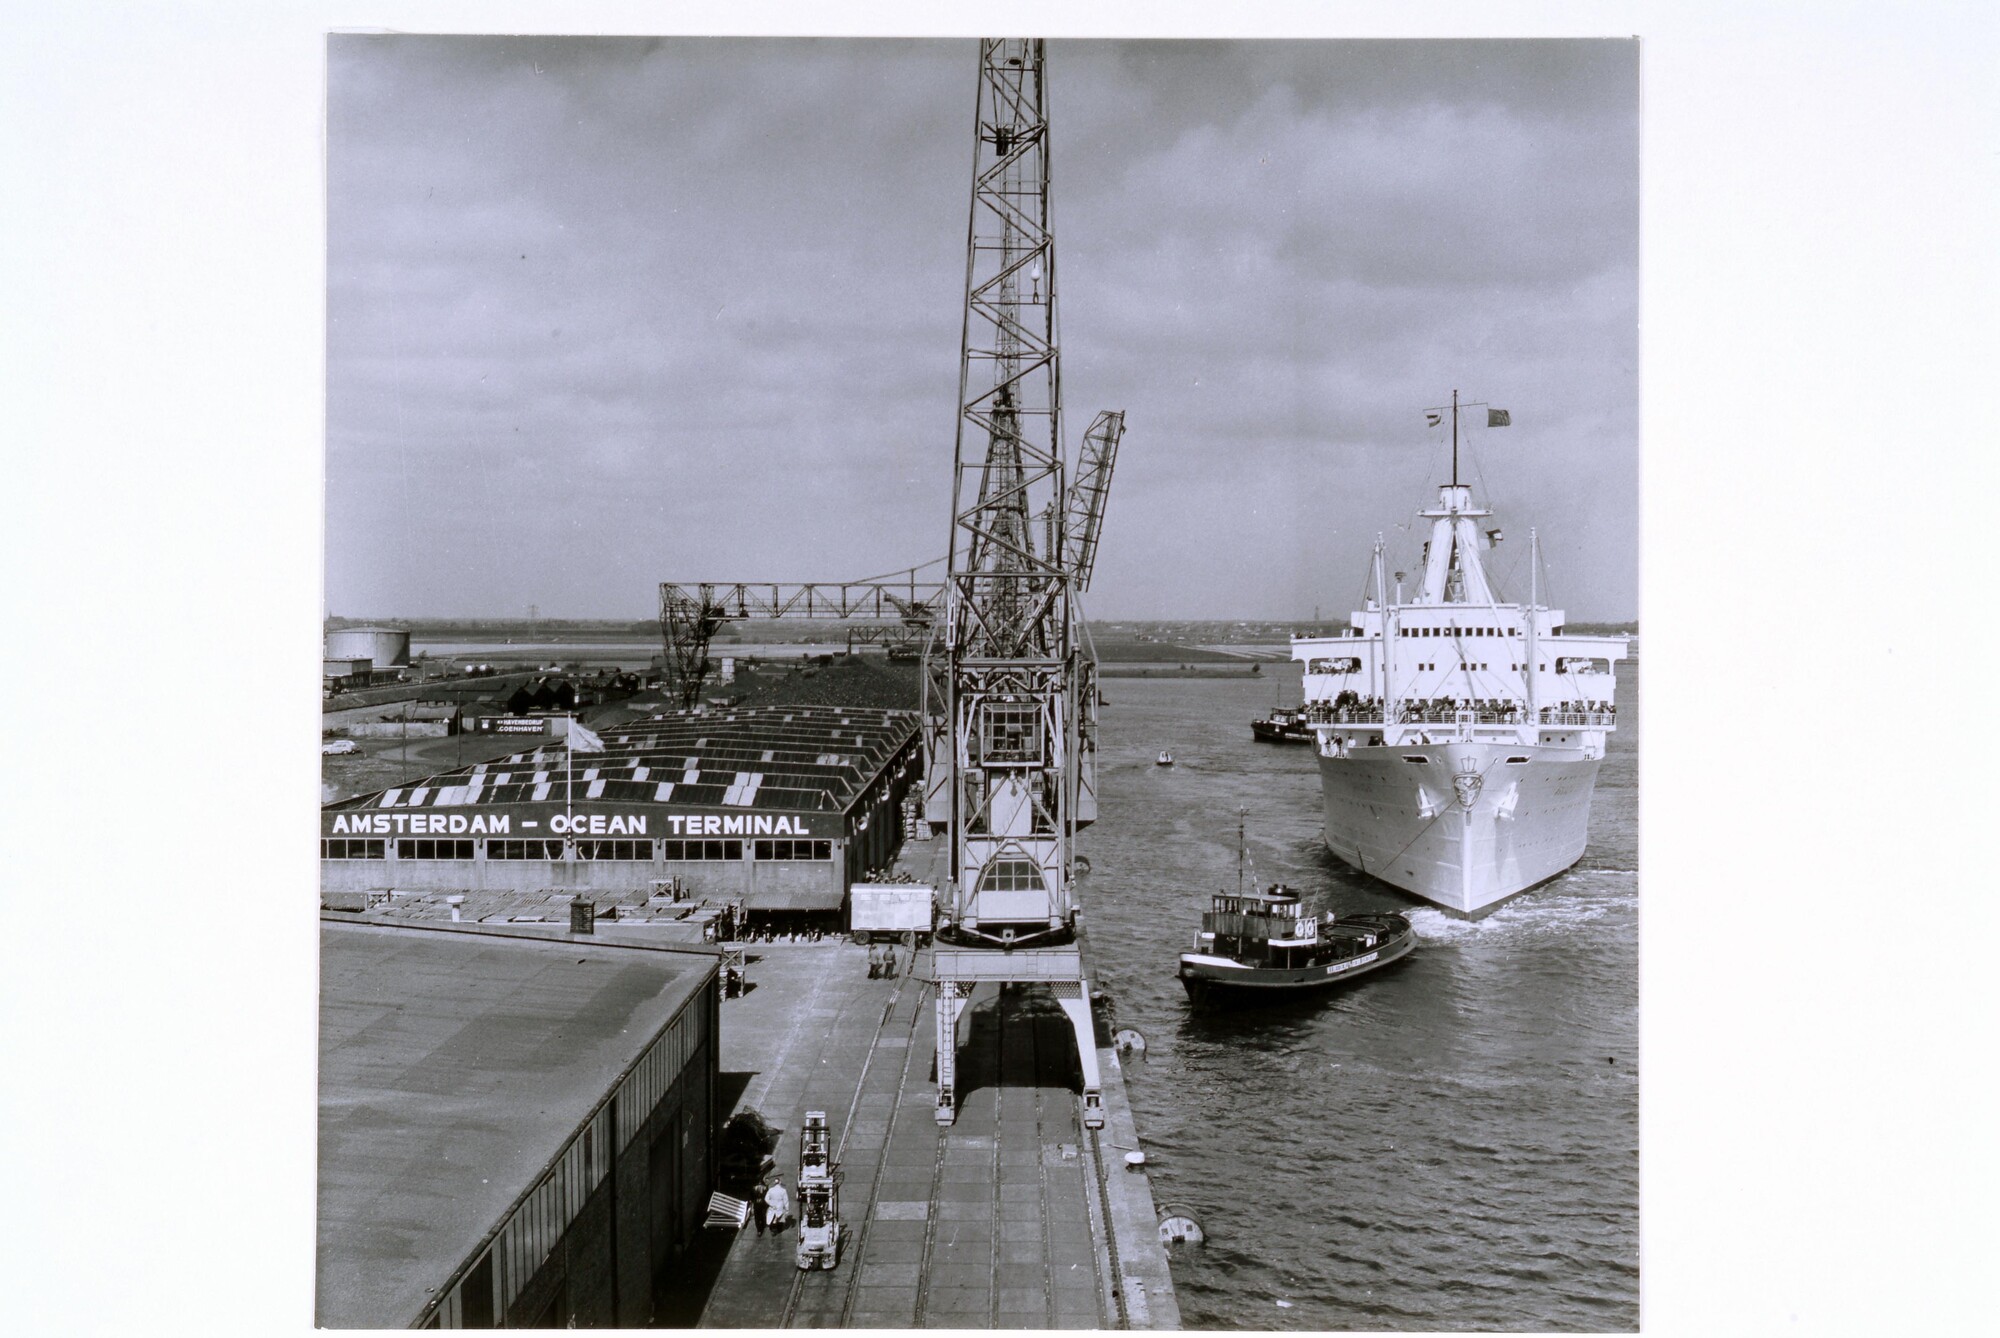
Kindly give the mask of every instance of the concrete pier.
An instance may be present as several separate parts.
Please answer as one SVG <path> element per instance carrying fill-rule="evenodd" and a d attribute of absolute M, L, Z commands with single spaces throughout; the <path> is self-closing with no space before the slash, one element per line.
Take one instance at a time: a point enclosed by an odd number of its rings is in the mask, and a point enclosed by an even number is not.
<path fill-rule="evenodd" d="M 796 1268 L 796 1226 L 761 1235 L 747 1226 L 731 1240 L 699 1323 L 703 1327 L 1177 1328 L 1179 1319 L 1146 1175 L 1125 1166 L 1125 1153 L 1139 1146 L 1117 1059 L 1107 1046 L 1096 1050 L 1105 1090 L 1106 1126 L 1099 1132 L 1080 1127 L 1074 1031 L 1046 987 L 980 985 L 969 1002 L 959 1054 L 960 1098 L 957 1122 L 943 1129 L 934 1120 L 935 1029 L 928 953 L 900 950 L 897 978 L 869 980 L 866 949 L 849 942 L 752 946 L 748 995 L 725 1002 L 721 1027 L 725 1091 L 742 1084 L 731 1112 L 754 1109 L 784 1134 L 775 1156 L 789 1187 L 797 1180 L 799 1131 L 806 1109 L 826 1111 L 841 1175 L 841 1208 L 846 1234 L 837 1268 L 805 1272 Z M 934 847 L 906 848 L 906 868 L 936 855 Z"/>

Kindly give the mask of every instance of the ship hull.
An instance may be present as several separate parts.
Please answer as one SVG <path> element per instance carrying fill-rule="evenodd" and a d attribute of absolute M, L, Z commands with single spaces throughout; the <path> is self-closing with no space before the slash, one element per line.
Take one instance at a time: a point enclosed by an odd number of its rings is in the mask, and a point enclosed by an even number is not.
<path fill-rule="evenodd" d="M 1474 917 L 1570 868 L 1587 847 L 1590 809 L 1601 759 L 1576 749 L 1495 741 L 1458 741 L 1424 745 L 1359 748 L 1340 756 L 1318 755 L 1325 811 L 1324 837 L 1330 852 L 1350 866 L 1458 915 Z"/>

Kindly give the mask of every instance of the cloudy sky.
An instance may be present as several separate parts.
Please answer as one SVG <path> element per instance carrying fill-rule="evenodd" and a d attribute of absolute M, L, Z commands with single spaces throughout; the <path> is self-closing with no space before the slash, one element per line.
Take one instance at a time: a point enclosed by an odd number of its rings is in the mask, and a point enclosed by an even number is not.
<path fill-rule="evenodd" d="M 648 617 L 658 581 L 852 579 L 938 558 L 946 549 L 977 49 L 974 42 L 334 36 L 330 41 L 326 607 L 339 615 Z M 1460 392 L 1510 409 L 1513 427 L 1472 432 L 1468 472 L 1509 536 L 1488 561 L 1510 595 L 1525 593 L 1528 527 L 1541 528 L 1554 599 L 1579 619 L 1637 616 L 1638 46 L 1631 42 L 1054 42 L 1047 55 L 1067 438 L 1072 443 L 1098 408 L 1124 408 L 1128 422 L 1088 612 L 1099 618 L 1336 616 L 1353 607 L 1378 530 L 1398 567 L 1416 565 L 1413 519 L 1449 467 L 1448 434 L 1426 428 L 1423 410 Z"/>

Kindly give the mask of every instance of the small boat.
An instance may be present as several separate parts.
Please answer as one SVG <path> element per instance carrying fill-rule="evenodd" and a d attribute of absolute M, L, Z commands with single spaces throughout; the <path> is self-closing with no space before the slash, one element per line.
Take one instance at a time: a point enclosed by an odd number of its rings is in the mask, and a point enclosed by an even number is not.
<path fill-rule="evenodd" d="M 1300 897 L 1284 884 L 1272 884 L 1268 890 L 1216 894 L 1195 939 L 1194 950 L 1180 955 L 1178 975 L 1192 1003 L 1269 1002 L 1345 983 L 1401 959 L 1414 947 L 1415 935 L 1408 918 L 1396 912 L 1357 913 L 1327 920 L 1305 914 Z"/>
<path fill-rule="evenodd" d="M 1316 733 L 1311 727 L 1304 707 L 1275 707 L 1267 718 L 1251 721 L 1254 738 L 1263 742 L 1310 744 L 1316 741 Z"/>
<path fill-rule="evenodd" d="M 1159 754 L 1156 760 L 1156 766 L 1169 767 L 1174 765 L 1174 759 L 1169 751 L 1163 750 Z"/>

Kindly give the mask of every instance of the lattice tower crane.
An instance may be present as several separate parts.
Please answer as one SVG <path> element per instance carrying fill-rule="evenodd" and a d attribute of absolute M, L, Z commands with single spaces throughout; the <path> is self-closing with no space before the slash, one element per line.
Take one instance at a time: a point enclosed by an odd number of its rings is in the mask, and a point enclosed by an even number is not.
<path fill-rule="evenodd" d="M 1054 240 L 1049 216 L 1049 152 L 1044 43 L 1038 39 L 981 39 L 947 577 L 940 583 L 894 582 L 662 585 L 660 610 L 668 662 L 690 707 L 698 696 L 709 638 L 722 621 L 752 617 L 858 618 L 934 616 L 924 663 L 925 813 L 952 841 L 949 886 L 939 889 L 937 950 L 938 1122 L 955 1120 L 958 1023 L 971 990 L 984 981 L 1046 984 L 1073 1022 L 1084 1080 L 1083 1121 L 1098 1128 L 1103 1121 L 1089 995 L 1076 938 L 1076 834 L 1096 817 L 1097 686 L 1078 603 L 1094 568 L 1108 488 L 1125 423 L 1122 411 L 1101 412 L 1082 436 L 1073 471 L 1063 455 Z"/>

